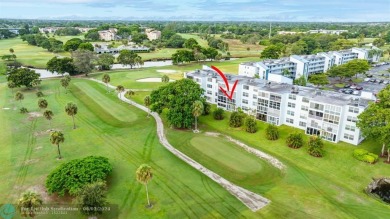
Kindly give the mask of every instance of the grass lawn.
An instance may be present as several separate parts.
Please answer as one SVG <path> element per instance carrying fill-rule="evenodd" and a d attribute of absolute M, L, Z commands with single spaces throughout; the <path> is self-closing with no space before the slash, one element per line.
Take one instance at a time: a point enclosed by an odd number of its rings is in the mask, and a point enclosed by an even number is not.
<path fill-rule="evenodd" d="M 242 58 L 239 59 L 228 61 L 196 63 L 193 63 L 181 65 L 176 65 L 160 67 L 143 68 L 139 69 L 114 70 L 95 73 L 90 75 L 94 78 L 101 80 L 102 76 L 106 73 L 110 74 L 111 79 L 110 83 L 116 86 L 118 85 L 122 85 L 126 88 L 133 89 L 154 89 L 164 84 L 157 82 L 137 82 L 138 79 L 153 77 L 160 77 L 165 74 L 169 76 L 171 79 L 178 80 L 183 78 L 183 73 L 189 71 L 202 68 L 202 65 L 207 65 L 209 66 L 214 65 L 221 69 L 225 73 L 238 74 L 238 67 L 239 63 L 247 61 L 257 61 L 257 58 Z M 174 70 L 177 72 L 171 73 L 162 73 L 157 71 L 159 70 Z"/>
<path fill-rule="evenodd" d="M 259 213 L 253 213 L 245 206 L 224 189 L 168 152 L 158 141 L 155 122 L 152 118 L 147 118 L 146 113 L 119 101 L 114 92 L 107 94 L 105 87 L 95 82 L 78 79 L 73 79 L 67 95 L 59 85 L 59 80 L 43 80 L 41 89 L 49 103 L 49 107 L 54 113 L 52 128 L 62 130 L 65 136 L 65 142 L 61 145 L 63 160 L 56 160 L 56 147 L 49 143 L 49 122 L 41 117 L 35 117 L 19 113 L 17 109 L 21 105 L 13 100 L 11 92 L 4 83 L 0 83 L 0 119 L 2 124 L 0 128 L 1 148 L 0 158 L 2 162 L 0 173 L 5 180 L 0 181 L 0 203 L 15 203 L 20 194 L 28 189 L 34 189 L 44 194 L 44 183 L 47 175 L 60 164 L 76 158 L 80 158 L 91 155 L 99 155 L 108 157 L 113 166 L 113 172 L 108 180 L 109 189 L 108 194 L 108 201 L 117 206 L 121 218 L 239 218 L 243 215 L 250 217 L 258 217 Z M 152 165 L 154 176 L 148 186 L 151 200 L 154 205 L 152 209 L 145 209 L 146 200 L 145 187 L 135 180 L 135 170 L 142 162 Z M 21 89 L 25 95 L 22 105 L 26 107 L 31 112 L 41 113 L 37 105 L 38 99 L 35 95 L 35 90 L 27 90 Z M 75 118 L 77 129 L 72 130 L 72 120 L 64 111 L 65 104 L 71 101 L 78 105 L 78 113 Z M 45 203 L 52 202 L 69 203 L 70 199 L 53 196 L 45 197 Z M 73 215 L 61 215 L 61 218 L 86 218 L 78 214 Z M 107 214 L 99 218 L 115 218 Z M 54 218 L 51 214 L 38 218 Z M 124 114 L 125 118 L 117 119 Z M 7 110 L 2 108 L 12 108 Z"/>
<path fill-rule="evenodd" d="M 186 39 L 192 38 L 196 40 L 199 44 L 201 46 L 207 48 L 208 46 L 209 48 L 208 43 L 206 40 L 199 38 L 201 37 L 197 34 L 192 33 L 190 34 L 179 33 L 179 35 Z"/>
<path fill-rule="evenodd" d="M 334 85 L 334 86 L 340 88 L 344 88 L 345 84 L 343 83 L 337 83 L 335 84 Z"/>
<path fill-rule="evenodd" d="M 147 60 L 165 59 L 171 59 L 172 55 L 173 54 L 175 53 L 177 49 L 171 48 L 163 48 L 161 49 L 156 49 L 155 51 L 147 53 L 138 53 L 142 58 L 144 61 Z"/>
<path fill-rule="evenodd" d="M 17 61 L 21 62 L 24 65 L 29 66 L 33 66 L 37 68 L 45 68 L 48 61 L 55 56 L 59 55 L 60 56 L 70 56 L 69 52 L 58 53 L 60 54 L 49 52 L 47 50 L 40 47 L 29 45 L 25 42 L 18 38 L 13 38 L 11 39 L 0 40 L 0 56 L 7 54 L 9 54 L 9 48 L 13 48 L 17 57 Z"/>

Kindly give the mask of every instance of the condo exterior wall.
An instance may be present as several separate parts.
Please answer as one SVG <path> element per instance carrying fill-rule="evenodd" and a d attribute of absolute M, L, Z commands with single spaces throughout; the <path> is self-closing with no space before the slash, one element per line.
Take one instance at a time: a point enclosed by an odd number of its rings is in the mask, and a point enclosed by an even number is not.
<path fill-rule="evenodd" d="M 226 88 L 224 83 L 213 70 L 197 70 L 185 74 L 185 77 L 192 79 L 197 83 L 205 90 L 204 94 L 208 102 L 215 104 L 220 108 L 231 111 L 239 107 L 246 113 L 255 117 L 259 120 L 276 125 L 286 125 L 303 130 L 309 135 L 317 134 L 327 141 L 336 142 L 343 141 L 357 146 L 363 139 L 359 130 L 356 126 L 357 117 L 367 106 L 369 100 L 362 97 L 358 98 L 355 96 L 328 91 L 320 91 L 313 88 L 292 86 L 288 84 L 275 83 L 260 79 L 234 75 L 227 75 L 230 89 L 236 80 L 239 80 L 233 96 L 233 100 L 229 100 L 220 90 L 220 86 Z"/>

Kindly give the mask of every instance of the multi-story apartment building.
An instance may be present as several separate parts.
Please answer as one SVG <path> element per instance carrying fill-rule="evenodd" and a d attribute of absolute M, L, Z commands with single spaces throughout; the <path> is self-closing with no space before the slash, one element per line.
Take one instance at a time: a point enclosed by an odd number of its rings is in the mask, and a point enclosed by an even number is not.
<path fill-rule="evenodd" d="M 147 36 L 150 41 L 160 39 L 161 37 L 161 31 L 156 30 L 148 28 L 144 30 L 146 31 L 145 32 Z"/>
<path fill-rule="evenodd" d="M 347 30 L 326 30 L 321 29 L 317 30 L 310 30 L 306 33 L 313 34 L 317 33 L 326 34 L 333 34 L 340 35 L 340 34 L 345 32 L 346 33 L 349 31 Z"/>
<path fill-rule="evenodd" d="M 292 84 L 292 79 L 296 79 L 302 76 L 306 78 L 311 74 L 326 72 L 331 66 L 344 64 L 354 59 L 364 59 L 373 62 L 379 62 L 379 55 L 370 55 L 370 50 L 361 48 L 353 48 L 348 50 L 325 52 L 319 53 L 315 55 L 292 55 L 288 57 L 277 59 L 265 60 L 258 62 L 251 62 L 241 63 L 239 66 L 239 75 L 258 78 L 276 82 Z"/>
<path fill-rule="evenodd" d="M 116 39 L 116 37 L 117 29 L 115 28 L 109 28 L 109 30 L 106 30 L 98 31 L 99 37 L 101 40 L 107 41 L 111 41 Z"/>
<path fill-rule="evenodd" d="M 238 83 L 234 92 L 232 100 L 228 99 L 220 90 L 220 86 L 226 89 L 224 82 L 215 71 L 208 69 L 204 69 L 191 72 L 185 74 L 185 77 L 193 80 L 197 83 L 205 90 L 204 94 L 208 102 L 226 110 L 231 111 L 238 107 L 248 114 L 254 116 L 259 120 L 279 126 L 283 124 L 304 130 L 306 134 L 313 135 L 319 135 L 326 140 L 333 142 L 343 141 L 357 146 L 363 139 L 360 130 L 356 126 L 357 116 L 368 106 L 368 102 L 373 100 L 374 96 L 367 95 L 359 97 L 351 95 L 329 91 L 318 90 L 314 88 L 295 86 L 283 83 L 276 83 L 261 79 L 237 75 L 226 75 L 231 88 L 237 79 Z"/>

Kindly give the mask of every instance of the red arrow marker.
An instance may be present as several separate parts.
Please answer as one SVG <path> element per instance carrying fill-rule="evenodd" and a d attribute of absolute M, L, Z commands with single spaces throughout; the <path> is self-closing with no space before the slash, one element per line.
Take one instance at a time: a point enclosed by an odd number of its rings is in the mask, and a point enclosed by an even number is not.
<path fill-rule="evenodd" d="M 221 70 L 214 66 L 211 66 L 211 68 L 217 72 L 222 78 L 224 81 L 227 88 L 227 91 L 225 91 L 225 89 L 221 87 L 220 88 L 221 90 L 225 95 L 226 96 L 231 100 L 232 100 L 234 92 L 235 89 L 238 82 L 238 80 L 236 80 L 234 84 L 231 93 L 230 90 L 228 81 L 226 77 L 222 72 Z M 228 93 L 229 91 L 230 93 L 230 94 Z"/>

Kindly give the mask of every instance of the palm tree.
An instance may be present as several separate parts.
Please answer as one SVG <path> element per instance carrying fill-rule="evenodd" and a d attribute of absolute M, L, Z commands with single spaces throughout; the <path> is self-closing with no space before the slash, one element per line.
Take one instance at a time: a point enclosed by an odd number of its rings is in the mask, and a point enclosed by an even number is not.
<path fill-rule="evenodd" d="M 165 83 L 169 82 L 170 79 L 169 78 L 167 75 L 163 75 L 161 79 L 161 81 Z"/>
<path fill-rule="evenodd" d="M 13 90 L 16 86 L 14 82 L 13 81 L 9 81 L 7 85 L 8 85 L 8 88 L 10 88 L 13 95 Z"/>
<path fill-rule="evenodd" d="M 126 92 L 126 96 L 130 97 L 129 98 L 134 95 L 135 95 L 135 92 L 131 90 L 129 90 Z"/>
<path fill-rule="evenodd" d="M 43 115 L 45 118 L 46 119 L 50 122 L 50 129 L 51 127 L 51 121 L 54 114 L 53 113 L 51 110 L 45 110 L 43 113 Z"/>
<path fill-rule="evenodd" d="M 69 82 L 70 82 L 67 78 L 63 78 L 59 81 L 61 82 L 61 86 L 65 88 L 66 94 L 67 92 L 67 87 L 69 86 Z"/>
<path fill-rule="evenodd" d="M 46 109 L 48 105 L 48 103 L 46 99 L 41 98 L 41 99 L 38 100 L 38 105 L 40 109 Z"/>
<path fill-rule="evenodd" d="M 77 105 L 71 102 L 69 102 L 65 107 L 65 109 L 66 113 L 70 116 L 72 116 L 73 124 L 73 126 L 74 124 L 73 129 L 76 129 L 75 120 L 74 122 L 74 117 L 77 113 L 78 109 Z"/>
<path fill-rule="evenodd" d="M 192 111 L 193 115 L 195 118 L 195 132 L 198 132 L 197 125 L 197 118 L 202 114 L 203 110 L 204 107 L 202 102 L 198 100 L 199 101 L 195 101 L 193 105 L 193 109 Z"/>
<path fill-rule="evenodd" d="M 108 83 L 110 82 L 110 78 L 109 74 L 104 74 L 102 78 L 102 81 L 106 84 L 107 92 L 109 92 L 108 87 Z"/>
<path fill-rule="evenodd" d="M 148 118 L 150 114 L 150 110 L 149 107 L 151 103 L 151 100 L 149 95 L 147 95 L 144 99 L 144 104 L 148 109 Z"/>
<path fill-rule="evenodd" d="M 142 164 L 137 170 L 136 173 L 136 177 L 137 181 L 145 185 L 146 189 L 147 197 L 148 207 L 152 207 L 151 206 L 149 199 L 147 184 L 152 178 L 153 176 L 150 166 L 146 164 Z"/>
<path fill-rule="evenodd" d="M 18 100 L 21 104 L 21 102 L 24 98 L 23 92 L 22 94 L 19 90 L 15 95 L 15 97 L 14 97 L 17 102 Z"/>
<path fill-rule="evenodd" d="M 35 213 L 36 209 L 40 207 L 43 203 L 41 195 L 31 191 L 30 191 L 23 193 L 21 198 L 18 201 L 18 207 L 20 212 L 23 217 L 27 217 L 28 216 L 33 218 L 34 216 L 35 218 Z"/>
<path fill-rule="evenodd" d="M 59 160 L 60 159 L 62 158 L 60 150 L 59 144 L 64 142 L 65 139 L 63 133 L 60 131 L 52 131 L 50 135 L 50 139 L 51 143 L 57 145 L 58 153 L 59 158 L 58 156 Z"/>
<path fill-rule="evenodd" d="M 116 88 L 116 90 L 119 94 L 121 99 L 121 97 L 122 91 L 123 93 L 125 89 L 122 85 L 118 85 Z"/>
<path fill-rule="evenodd" d="M 9 52 L 13 54 L 14 53 L 14 49 L 12 47 L 11 49 L 10 47 Z"/>

